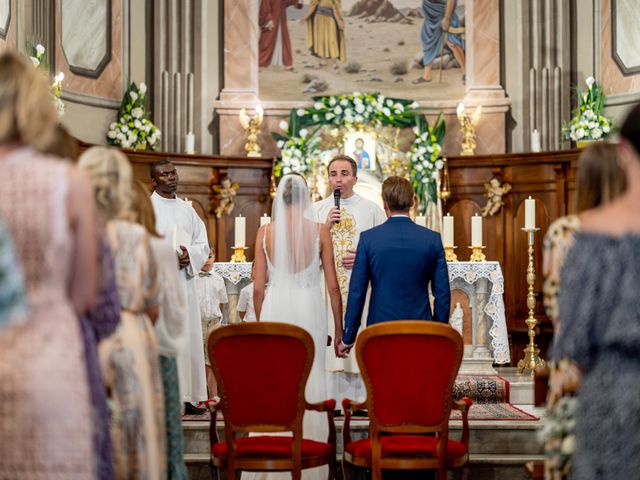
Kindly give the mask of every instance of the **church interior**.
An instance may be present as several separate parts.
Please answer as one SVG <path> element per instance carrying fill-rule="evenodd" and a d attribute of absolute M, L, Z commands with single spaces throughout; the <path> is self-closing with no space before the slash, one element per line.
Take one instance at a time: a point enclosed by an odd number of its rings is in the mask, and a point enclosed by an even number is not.
<path fill-rule="evenodd" d="M 249 358 L 224 357 L 225 329 L 249 326 L 244 288 L 254 283 L 262 252 L 270 259 L 260 232 L 268 230 L 282 180 L 299 173 L 305 179 L 311 202 L 341 202 L 327 171 L 333 158 L 347 155 L 358 168 L 353 193 L 382 213 L 385 178 L 396 176 L 409 180 L 416 195 L 409 218 L 441 236 L 450 289 L 450 327 L 461 340 L 460 363 L 448 392 L 448 432 L 466 452 L 460 465 L 449 459 L 449 478 L 491 479 L 634 478 L 639 474 L 621 451 L 587 468 L 585 449 L 599 449 L 579 436 L 589 430 L 572 416 L 610 412 L 586 405 L 572 374 L 593 389 L 600 351 L 618 350 L 619 357 L 640 353 L 638 325 L 620 323 L 611 302 L 589 314 L 562 286 L 583 289 L 581 300 L 592 305 L 611 285 L 591 285 L 587 267 L 579 273 L 563 271 L 563 258 L 586 264 L 585 251 L 616 265 L 617 244 L 582 249 L 580 259 L 570 251 L 580 222 L 632 242 L 635 216 L 617 217 L 616 198 L 631 199 L 640 137 L 640 116 L 636 112 L 640 103 L 640 0 L 0 0 L 0 55 L 16 52 L 47 80 L 60 125 L 72 141 L 72 148 L 59 156 L 75 160 L 93 176 L 91 152 L 98 146 L 123 153 L 131 181 L 149 195 L 162 187 L 161 173 L 175 176 L 168 185 L 199 225 L 205 251 L 188 250 L 186 269 L 203 270 L 210 246 L 213 259 L 207 271 L 221 280 L 215 294 L 216 326 L 202 324 L 199 354 L 207 364 L 207 399 L 182 415 L 178 431 L 167 428 L 168 444 L 145 452 L 165 459 L 172 434 L 181 438 L 181 470 L 139 467 L 145 462 L 129 451 L 129 477 L 118 468 L 73 476 L 76 458 L 38 477 L 0 458 L 0 478 L 228 478 L 230 452 L 212 449 L 211 432 L 223 439 L 232 432 L 225 416 L 229 411 L 211 404 L 213 375 L 221 396 L 233 374 L 239 384 L 253 377 L 265 397 L 276 392 L 258 374 L 214 365 L 219 341 L 222 359 L 252 368 Z M 370 446 L 367 468 L 346 445 L 378 433 L 373 423 L 382 419 L 342 403 L 347 391 L 363 403 L 375 377 L 368 377 L 357 392 L 336 386 L 325 394 L 336 402 L 330 417 L 333 440 L 329 478 L 376 478 L 376 449 Z M 358 235 L 379 223 L 352 228 L 342 222 L 331 230 L 344 311 L 347 307 L 350 268 L 339 264 L 339 255 L 355 254 Z M 9 209 L 0 211 L 21 252 L 20 219 L 10 219 L 13 205 L 32 202 L 40 192 L 10 173 L 5 199 Z M 324 376 L 360 377 L 365 367 L 361 329 L 350 363 L 330 363 L 335 347 L 327 347 Z M 612 431 L 626 429 L 630 447 L 640 445 L 638 401 L 610 406 L 627 410 L 606 425 Z M 0 77 L 0 165 L 17 163 L 8 152 L 16 140 L 29 146 L 28 136 L 3 136 L 6 101 Z M 608 332 L 589 316 L 610 315 L 629 335 L 602 346 L 592 339 Z M 631 305 L 640 275 L 621 270 L 614 301 Z M 157 233 L 171 237 L 180 262 L 187 251 L 177 219 L 160 226 Z M 11 457 L 16 425 L 0 421 L 0 457 Z M 0 311 L 0 346 L 13 349 L 16 332 Z M 396 363 L 410 383 L 432 368 Z M 16 395 L 5 369 L 0 362 L 0 399 Z M 56 428 L 57 414 L 55 409 L 33 421 L 36 429 Z M 613 160 L 628 191 L 609 185 L 614 167 L 603 166 L 606 156 Z M 444 470 L 407 460 L 385 470 L 385 479 L 397 468 Z M 592 211 L 611 201 L 610 223 L 619 223 L 621 233 Z M 636 385 L 640 375 L 634 363 L 621 384 Z M 113 435 L 113 449 L 126 448 L 127 436 Z M 411 288 L 406 277 L 396 279 L 398 293 Z M 33 464 L 46 464 L 47 449 L 31 458 Z M 31 297 L 30 276 L 25 265 L 27 311 Z M 630 245 L 624 256 L 630 264 L 639 250 Z M 118 377 L 118 368 L 103 368 L 105 377 Z M 116 230 L 106 227 L 100 234 L 113 240 Z M 151 198 L 157 218 L 163 199 Z M 599 388 L 623 391 L 603 379 Z M 106 349 L 97 335 L 100 363 Z M 0 406 L 0 417 L 18 415 Z M 354 464 L 362 477 L 344 471 Z M 420 478 L 411 469 L 402 478 Z M 576 363 L 564 365 L 563 352 Z M 312 477 L 303 464 L 302 479 Z M 585 239 L 578 232 L 574 249 Z M 578 342 L 590 342 L 585 354 Z M 339 239 L 342 228 L 352 237 Z M 469 405 L 454 407 L 468 397 Z M 558 343 L 558 331 L 568 336 Z"/>

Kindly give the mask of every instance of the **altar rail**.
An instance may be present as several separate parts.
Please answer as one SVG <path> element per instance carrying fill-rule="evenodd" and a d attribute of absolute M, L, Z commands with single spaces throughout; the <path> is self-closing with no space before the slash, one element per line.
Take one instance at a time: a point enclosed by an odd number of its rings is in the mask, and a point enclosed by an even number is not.
<path fill-rule="evenodd" d="M 172 161 L 178 171 L 179 183 L 177 194 L 180 198 L 188 197 L 194 208 L 205 223 L 210 244 L 215 245 L 218 261 L 229 261 L 232 253 L 231 248 L 234 242 L 234 222 L 237 215 L 246 216 L 246 254 L 249 261 L 253 259 L 254 245 L 260 218 L 264 213 L 271 214 L 271 199 L 269 193 L 273 158 L 257 158 L 203 155 L 199 154 L 191 155 L 162 152 L 123 150 L 132 163 L 135 178 L 148 185 L 151 192 L 149 165 L 160 160 Z M 235 207 L 230 214 L 217 218 L 214 212 L 218 202 L 218 195 L 213 188 L 226 178 L 239 185 L 235 199 Z M 93 146 L 79 142 L 82 150 Z"/>
<path fill-rule="evenodd" d="M 521 229 L 524 225 L 524 200 L 530 196 L 536 199 L 536 226 L 541 229 L 535 236 L 536 304 L 536 316 L 541 323 L 541 335 L 537 341 L 544 351 L 551 336 L 550 323 L 545 314 L 542 301 L 542 241 L 549 225 L 557 218 L 573 211 L 576 167 L 580 150 L 569 151 L 491 155 L 467 157 L 449 157 L 448 167 L 451 195 L 444 207 L 444 213 L 450 213 L 455 219 L 455 244 L 459 247 L 456 251 L 459 260 L 468 260 L 470 251 L 466 248 L 470 245 L 470 217 L 476 213 L 481 214 L 482 207 L 487 203 L 485 184 L 495 177 L 512 185 L 512 190 L 502 198 L 505 204 L 494 216 L 483 218 L 483 239 L 486 246 L 485 253 L 487 260 L 496 260 L 502 265 L 505 282 L 504 298 L 508 329 L 511 336 L 511 357 L 514 364 L 522 355 L 522 351 L 527 342 L 525 321 L 528 312 L 526 304 L 527 237 Z"/>

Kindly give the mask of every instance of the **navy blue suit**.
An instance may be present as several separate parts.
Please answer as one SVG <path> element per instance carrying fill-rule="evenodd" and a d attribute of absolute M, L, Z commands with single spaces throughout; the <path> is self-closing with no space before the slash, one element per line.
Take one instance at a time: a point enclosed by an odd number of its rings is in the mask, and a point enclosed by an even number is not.
<path fill-rule="evenodd" d="M 343 342 L 348 345 L 353 344 L 359 329 L 369 283 L 371 283 L 371 295 L 367 320 L 369 325 L 391 320 L 431 320 L 448 323 L 450 310 L 450 291 L 448 273 L 442 241 L 438 233 L 417 225 L 408 217 L 399 216 L 389 218 L 384 224 L 365 231 L 361 234 L 357 249 L 355 261 L 350 281 Z M 430 283 L 435 300 L 433 317 L 430 307 L 428 289 Z"/>

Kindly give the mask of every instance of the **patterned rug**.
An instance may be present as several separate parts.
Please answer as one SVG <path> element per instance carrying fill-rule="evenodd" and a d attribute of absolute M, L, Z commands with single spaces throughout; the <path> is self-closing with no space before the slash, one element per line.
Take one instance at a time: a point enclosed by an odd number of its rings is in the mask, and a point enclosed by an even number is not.
<path fill-rule="evenodd" d="M 474 404 L 509 403 L 509 382 L 502 377 L 497 375 L 488 376 L 468 375 L 459 375 L 456 379 L 454 387 L 454 399 L 460 399 L 465 396 L 472 399 Z"/>

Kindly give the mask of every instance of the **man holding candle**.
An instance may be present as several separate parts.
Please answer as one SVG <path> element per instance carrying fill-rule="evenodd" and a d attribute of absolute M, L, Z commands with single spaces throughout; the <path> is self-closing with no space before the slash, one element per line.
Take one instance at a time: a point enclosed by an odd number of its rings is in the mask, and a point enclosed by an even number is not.
<path fill-rule="evenodd" d="M 340 155 L 333 158 L 327 167 L 328 179 L 332 194 L 327 198 L 315 203 L 312 208 L 314 222 L 326 224 L 331 232 L 337 276 L 342 296 L 342 302 L 346 305 L 349 289 L 349 282 L 355 258 L 355 254 L 361 232 L 382 224 L 386 219 L 383 211 L 373 202 L 366 199 L 354 192 L 354 187 L 357 181 L 357 162 L 347 155 Z M 331 351 L 327 356 L 327 369 L 333 373 L 328 379 L 329 394 L 338 397 L 343 396 L 356 399 L 364 399 L 364 387 L 360 378 L 357 364 L 354 358 L 337 358 Z M 333 331 L 333 318 L 329 316 L 329 331 Z M 339 208 L 335 203 L 337 198 L 339 202 Z M 324 295 L 328 302 L 330 296 Z"/>
<path fill-rule="evenodd" d="M 448 273 L 442 241 L 438 233 L 417 225 L 408 216 L 415 199 L 414 191 L 409 180 L 392 175 L 383 182 L 382 191 L 383 200 L 388 219 L 386 223 L 362 233 L 349 286 L 349 295 L 345 317 L 345 328 L 342 342 L 338 349 L 338 354 L 346 354 L 355 342 L 365 307 L 369 284 L 371 283 L 371 299 L 368 310 L 367 325 L 396 320 L 428 320 L 448 322 L 450 309 L 450 291 Z M 435 299 L 433 315 L 429 301 L 429 285 Z"/>
<path fill-rule="evenodd" d="M 156 217 L 156 230 L 171 242 L 173 229 L 180 229 L 190 241 L 188 245 L 178 245 L 181 252 L 177 258 L 186 287 L 188 304 L 187 333 L 187 343 L 177 359 L 180 384 L 180 390 L 183 396 L 183 401 L 187 403 L 186 413 L 195 413 L 199 411 L 191 404 L 207 400 L 207 391 L 201 318 L 195 279 L 208 258 L 209 248 L 205 226 L 194 209 L 183 200 L 176 196 L 179 178 L 174 165 L 167 160 L 160 160 L 150 166 L 151 183 L 154 189 L 151 199 Z"/>

